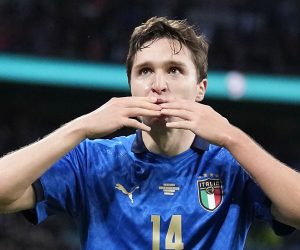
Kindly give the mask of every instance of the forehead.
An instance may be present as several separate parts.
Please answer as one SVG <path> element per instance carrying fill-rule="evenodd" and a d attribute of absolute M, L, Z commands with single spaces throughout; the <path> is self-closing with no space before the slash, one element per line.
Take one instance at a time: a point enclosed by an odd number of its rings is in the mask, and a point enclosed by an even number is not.
<path fill-rule="evenodd" d="M 160 63 L 166 61 L 177 61 L 188 65 L 193 64 L 192 56 L 190 51 L 184 44 L 180 44 L 180 42 L 176 40 L 166 38 L 162 38 L 157 40 L 153 41 L 146 42 L 143 46 L 141 50 L 138 50 L 136 54 L 133 62 L 133 66 L 140 64 L 146 62 L 144 61 L 155 63 Z"/>

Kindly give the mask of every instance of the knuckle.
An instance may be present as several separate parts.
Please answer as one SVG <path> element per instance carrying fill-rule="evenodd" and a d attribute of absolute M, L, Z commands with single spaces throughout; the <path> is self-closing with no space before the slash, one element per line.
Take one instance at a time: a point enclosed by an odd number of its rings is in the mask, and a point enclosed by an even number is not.
<path fill-rule="evenodd" d="M 121 112 L 121 116 L 125 118 L 130 117 L 131 116 L 131 112 L 129 110 L 125 109 L 121 111 L 119 112 Z"/>
<path fill-rule="evenodd" d="M 123 117 L 127 117 L 129 112 L 127 111 L 129 110 L 123 109 L 119 109 L 115 112 L 120 116 Z"/>
<path fill-rule="evenodd" d="M 124 99 L 122 98 L 117 97 L 113 97 L 113 102 L 117 104 L 120 104 L 124 102 Z"/>
<path fill-rule="evenodd" d="M 214 111 L 214 110 L 211 106 L 207 106 L 209 111 Z"/>
<path fill-rule="evenodd" d="M 117 122 L 117 126 L 120 128 L 126 125 L 126 119 L 124 118 L 120 118 L 122 119 L 118 119 Z"/>
<path fill-rule="evenodd" d="M 190 122 L 189 125 L 190 129 L 194 130 L 197 129 L 198 125 L 197 127 L 197 123 L 193 121 L 194 122 Z"/>
<path fill-rule="evenodd" d="M 110 101 L 113 106 L 117 107 L 121 107 L 123 102 L 122 103 L 122 99 L 121 98 L 113 97 Z"/>

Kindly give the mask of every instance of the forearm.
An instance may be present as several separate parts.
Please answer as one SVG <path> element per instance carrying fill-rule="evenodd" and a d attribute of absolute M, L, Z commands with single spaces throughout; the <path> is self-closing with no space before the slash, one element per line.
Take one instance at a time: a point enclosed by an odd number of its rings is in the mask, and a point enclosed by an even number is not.
<path fill-rule="evenodd" d="M 73 148 L 85 138 L 82 123 L 83 123 L 82 118 L 79 118 L 58 129 L 41 140 L 36 142 L 17 151 L 11 153 L 5 156 L 0 159 L 0 204 L 8 204 L 17 200 L 34 181 L 38 178 L 54 163 Z"/>
<path fill-rule="evenodd" d="M 279 218 L 284 218 L 285 221 L 299 228 L 300 224 L 300 174 L 277 160 L 262 148 L 243 132 L 236 127 L 232 127 L 230 134 L 225 146 L 260 186 L 271 201 Z"/>
<path fill-rule="evenodd" d="M 159 117 L 161 108 L 157 103 L 157 98 L 153 97 L 124 97 L 122 98 L 113 98 L 109 101 L 94 111 L 76 119 L 57 130 L 43 139 L 33 144 L 7 155 L 0 159 L 0 210 L 7 211 L 18 210 L 32 205 L 33 190 L 29 186 L 58 160 L 78 144 L 85 138 L 100 138 L 113 132 L 125 126 L 149 131 L 150 127 L 132 118 L 135 117 L 144 116 Z M 14 204 L 13 208 L 9 208 Z"/>

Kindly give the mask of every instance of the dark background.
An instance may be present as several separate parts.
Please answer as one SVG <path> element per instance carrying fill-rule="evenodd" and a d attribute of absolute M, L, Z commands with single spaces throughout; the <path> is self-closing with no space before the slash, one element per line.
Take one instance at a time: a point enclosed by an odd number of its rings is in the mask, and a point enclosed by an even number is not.
<path fill-rule="evenodd" d="M 260 73 L 288 75 L 300 75 L 300 2 L 295 0 L 255 1 L 240 0 L 206 1 L 189 0 L 184 1 L 176 0 L 159 1 L 125 0 L 121 1 L 111 0 L 76 1 L 46 0 L 42 1 L 28 0 L 0 1 L 0 52 L 39 56 L 112 63 L 123 63 L 126 55 L 129 36 L 134 27 L 153 15 L 187 19 L 199 27 L 200 32 L 204 32 L 211 42 L 211 48 L 209 54 L 209 70 L 237 70 L 247 73 Z M 40 86 L 0 81 L 0 155 L 4 154 L 33 142 L 74 118 L 91 111 L 98 107 L 114 96 L 128 96 L 129 92 L 111 92 L 103 90 Z M 250 135 L 276 157 L 295 168 L 300 169 L 300 105 L 276 103 L 235 101 L 212 99 L 206 99 L 204 103 L 208 104 Z M 0 249 L 78 249 L 78 239 L 75 225 L 66 216 L 56 216 L 39 226 L 33 226 L 26 222 L 21 215 L 0 215 Z M 252 228 L 245 249 L 300 249 L 299 231 L 286 238 L 276 237 L 266 225 L 256 222 Z M 124 129 L 115 134 L 127 134 L 133 131 L 129 129 Z"/>

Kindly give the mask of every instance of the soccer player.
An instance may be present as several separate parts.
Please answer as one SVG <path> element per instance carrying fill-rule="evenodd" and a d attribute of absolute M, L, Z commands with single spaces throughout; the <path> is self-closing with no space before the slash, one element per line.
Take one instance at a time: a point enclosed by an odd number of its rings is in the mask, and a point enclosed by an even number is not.
<path fill-rule="evenodd" d="M 207 86 L 207 59 L 208 45 L 203 35 L 197 35 L 193 28 L 183 21 L 169 20 L 165 18 L 152 18 L 135 29 L 132 35 L 127 60 L 127 72 L 132 96 L 112 99 L 96 110 L 68 123 L 40 141 L 5 156 L 0 161 L 0 210 L 5 213 L 25 210 L 24 214 L 34 223 L 40 223 L 50 215 L 63 211 L 72 216 L 79 226 L 82 249 L 242 249 L 252 220 L 256 217 L 271 223 L 276 233 L 283 235 L 294 230 L 286 224 L 299 228 L 300 222 L 299 175 L 275 159 L 262 149 L 242 131 L 232 125 L 210 107 L 199 103 L 203 100 Z M 136 134 L 110 139 L 98 139 L 125 126 L 137 128 Z"/>

